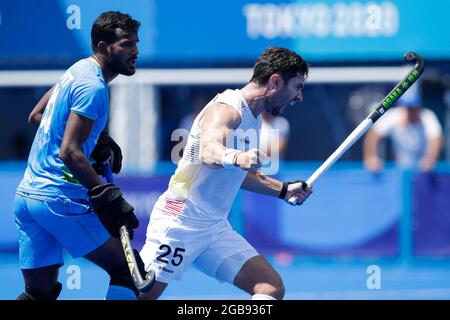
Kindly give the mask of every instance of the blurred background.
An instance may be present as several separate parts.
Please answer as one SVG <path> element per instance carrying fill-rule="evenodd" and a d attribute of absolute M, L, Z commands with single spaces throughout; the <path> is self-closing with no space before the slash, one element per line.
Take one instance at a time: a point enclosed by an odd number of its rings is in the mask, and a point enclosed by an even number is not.
<path fill-rule="evenodd" d="M 406 0 L 386 1 L 328 0 L 311 1 L 139 0 L 128 1 L 110 0 L 95 1 L 81 0 L 1 0 L 0 5 L 0 126 L 0 278 L 5 285 L 0 289 L 0 299 L 14 299 L 23 288 L 17 254 L 18 247 L 13 212 L 14 191 L 22 176 L 35 131 L 27 122 L 28 115 L 42 96 L 74 62 L 91 54 L 90 33 L 92 22 L 102 11 L 121 10 L 141 22 L 138 70 L 132 78 L 120 76 L 110 84 L 111 111 L 107 129 L 120 145 L 124 154 L 124 167 L 116 181 L 135 208 L 141 223 L 133 243 L 136 248 L 142 248 L 149 215 L 156 199 L 165 190 L 176 165 L 172 159 L 183 144 L 183 136 L 176 129 L 189 129 L 196 114 L 218 93 L 227 88 L 241 88 L 251 79 L 253 62 L 270 45 L 287 47 L 298 52 L 310 65 L 310 74 L 303 92 L 304 101 L 286 109 L 283 118 L 266 120 L 272 127 L 280 130 L 280 168 L 277 177 L 286 181 L 309 176 L 409 71 L 403 59 L 404 52 L 415 51 L 424 57 L 426 69 L 418 86 L 420 104 L 412 107 L 430 110 L 437 120 L 433 133 L 440 138 L 436 161 L 430 169 L 424 170 L 419 162 L 407 168 L 396 163 L 396 142 L 387 136 L 377 145 L 379 158 L 384 160 L 384 166 L 375 171 L 366 166 L 364 138 L 356 143 L 333 168 L 317 181 L 314 194 L 300 207 L 293 208 L 279 200 L 244 192 L 239 193 L 229 217 L 234 228 L 271 261 L 284 278 L 287 299 L 450 299 L 450 38 L 449 1 L 435 0 L 420 4 Z M 103 299 L 108 279 L 97 268 L 82 260 L 68 257 L 59 279 L 66 283 L 61 298 L 66 299 Z M 245 294 L 227 284 L 221 284 L 191 268 L 180 282 L 172 282 L 162 299 L 194 299 L 247 298 Z M 429 140 L 427 124 L 417 122 L 426 151 Z"/>

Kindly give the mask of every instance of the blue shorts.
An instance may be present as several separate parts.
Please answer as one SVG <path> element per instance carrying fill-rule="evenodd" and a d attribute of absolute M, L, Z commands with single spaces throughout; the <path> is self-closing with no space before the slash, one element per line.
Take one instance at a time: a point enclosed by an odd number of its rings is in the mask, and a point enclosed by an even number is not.
<path fill-rule="evenodd" d="M 99 220 L 97 215 L 92 211 L 89 202 L 85 200 L 78 201 L 74 200 L 24 194 L 16 194 L 15 201 L 15 220 L 18 231 L 20 265 L 21 269 L 33 269 L 58 264 L 63 266 L 62 248 L 66 249 L 75 258 L 83 256 L 91 252 L 106 242 L 110 236 Z"/>

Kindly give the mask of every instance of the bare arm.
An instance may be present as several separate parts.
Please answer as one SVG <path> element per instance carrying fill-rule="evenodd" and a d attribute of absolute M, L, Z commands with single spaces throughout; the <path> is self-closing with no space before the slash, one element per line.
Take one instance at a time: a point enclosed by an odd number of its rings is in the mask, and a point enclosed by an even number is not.
<path fill-rule="evenodd" d="M 220 103 L 216 103 L 208 108 L 202 117 L 199 121 L 200 133 L 200 149 L 199 156 L 202 163 L 212 167 L 222 167 L 222 157 L 226 147 L 226 140 L 230 130 L 237 128 L 241 121 L 239 113 L 230 106 Z"/>
<path fill-rule="evenodd" d="M 282 182 L 276 179 L 269 177 L 265 175 L 259 170 L 255 172 L 248 172 L 246 177 L 241 186 L 241 188 L 250 191 L 266 195 L 278 197 L 280 194 L 283 184 Z"/>
<path fill-rule="evenodd" d="M 427 151 L 427 155 L 432 159 L 436 162 L 438 158 L 442 147 L 443 141 L 442 136 L 440 136 L 429 140 Z"/>
<path fill-rule="evenodd" d="M 372 171 L 378 171 L 383 167 L 383 162 L 378 155 L 378 149 L 379 143 L 382 137 L 372 129 L 367 134 L 364 140 L 363 145 L 363 157 L 366 168 Z"/>
<path fill-rule="evenodd" d="M 253 192 L 270 196 L 279 197 L 283 186 L 283 182 L 265 175 L 259 170 L 255 172 L 248 172 L 246 177 L 241 186 L 241 188 Z M 287 186 L 287 190 L 283 200 L 291 199 L 289 198 L 293 197 L 297 197 L 302 202 L 307 199 L 312 192 L 312 188 L 309 186 L 303 189 L 303 185 L 300 181 L 296 183 L 289 183 Z"/>
<path fill-rule="evenodd" d="M 82 150 L 82 146 L 89 136 L 92 130 L 95 121 L 73 113 L 71 113 L 68 119 L 63 138 L 59 155 L 59 157 L 81 184 L 89 190 L 96 186 L 101 184 L 99 178 L 89 163 L 89 162 Z"/>
<path fill-rule="evenodd" d="M 426 153 L 420 162 L 420 166 L 423 171 L 428 171 L 434 168 L 435 164 L 437 161 L 439 157 L 440 152 L 442 148 L 443 142 L 442 136 L 439 136 L 439 137 L 428 139 L 427 144 L 427 149 Z"/>
<path fill-rule="evenodd" d="M 39 101 L 34 108 L 30 114 L 28 118 L 28 123 L 32 125 L 37 127 L 39 126 L 46 106 L 48 102 L 53 91 L 53 87 L 49 90 L 45 93 L 45 94 Z"/>

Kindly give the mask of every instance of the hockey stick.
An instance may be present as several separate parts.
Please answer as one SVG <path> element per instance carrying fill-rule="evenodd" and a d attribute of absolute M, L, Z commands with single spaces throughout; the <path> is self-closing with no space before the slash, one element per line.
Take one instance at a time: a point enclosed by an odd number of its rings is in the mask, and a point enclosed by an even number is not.
<path fill-rule="evenodd" d="M 306 182 L 311 187 L 319 177 L 325 172 L 362 136 L 370 129 L 373 125 L 390 107 L 393 104 L 412 86 L 421 75 L 424 69 L 424 61 L 419 55 L 413 52 L 409 52 L 405 54 L 405 60 L 410 63 L 414 63 L 414 67 L 406 76 L 379 104 L 366 119 L 362 121 L 344 141 L 322 165 L 310 176 Z M 288 201 L 290 205 L 294 205 L 298 202 L 296 197 L 291 197 Z"/>
<path fill-rule="evenodd" d="M 149 291 L 152 287 L 154 283 L 155 279 L 155 273 L 152 271 L 147 272 L 145 276 L 145 280 L 143 279 L 138 267 L 133 251 L 130 238 L 129 233 L 126 226 L 121 226 L 119 231 L 120 233 L 120 238 L 122 246 L 128 265 L 133 281 L 135 285 L 139 292 L 145 293 Z M 113 183 L 113 177 L 110 165 L 108 163 L 104 163 L 102 166 L 106 179 L 108 183 Z"/>

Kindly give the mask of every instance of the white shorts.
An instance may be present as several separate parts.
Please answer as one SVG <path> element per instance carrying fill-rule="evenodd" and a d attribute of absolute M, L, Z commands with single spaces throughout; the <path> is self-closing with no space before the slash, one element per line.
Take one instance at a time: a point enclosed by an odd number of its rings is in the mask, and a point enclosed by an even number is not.
<path fill-rule="evenodd" d="M 236 276 L 244 264 L 251 258 L 260 254 L 240 235 L 234 231 L 227 220 L 217 223 L 208 228 L 190 225 L 170 218 L 165 218 L 158 214 L 158 218 L 150 220 L 147 230 L 147 237 L 146 242 L 140 254 L 145 264 L 146 271 L 153 270 L 156 275 L 156 280 L 168 284 L 172 279 L 180 280 L 186 268 L 193 263 L 199 270 L 221 282 L 233 283 Z M 154 208 L 152 215 L 158 210 Z"/>

